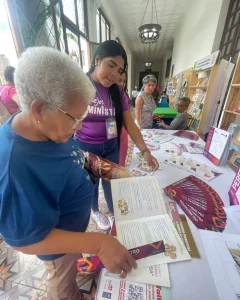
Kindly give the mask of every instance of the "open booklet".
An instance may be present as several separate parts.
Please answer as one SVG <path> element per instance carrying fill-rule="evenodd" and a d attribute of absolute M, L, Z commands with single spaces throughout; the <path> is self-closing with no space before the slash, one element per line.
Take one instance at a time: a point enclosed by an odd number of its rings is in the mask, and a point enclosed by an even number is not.
<path fill-rule="evenodd" d="M 162 240 L 165 246 L 165 252 L 149 257 L 138 260 L 138 268 L 147 267 L 158 264 L 170 263 L 179 261 L 190 260 L 191 258 L 185 246 L 176 230 L 167 213 L 166 207 L 159 187 L 155 177 L 145 177 L 141 178 L 128 178 L 112 180 L 111 184 L 115 218 L 117 235 L 118 240 L 128 249 L 134 248 L 146 244 Z"/>

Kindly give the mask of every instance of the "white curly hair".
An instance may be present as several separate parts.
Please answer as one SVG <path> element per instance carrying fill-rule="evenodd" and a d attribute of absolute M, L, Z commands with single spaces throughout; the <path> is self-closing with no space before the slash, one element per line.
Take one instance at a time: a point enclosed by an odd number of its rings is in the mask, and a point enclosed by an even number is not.
<path fill-rule="evenodd" d="M 84 73 L 77 63 L 75 62 L 66 54 L 49 47 L 33 47 L 26 50 L 20 58 L 14 75 L 15 85 L 21 108 L 24 111 L 28 111 L 31 103 L 36 99 L 43 99 L 47 104 L 48 112 L 53 113 L 57 112 L 57 107 L 63 107 L 67 105 L 67 97 L 72 94 L 79 96 L 84 104 L 89 104 L 93 99 L 96 92 L 95 89 L 89 79 Z"/>
<path fill-rule="evenodd" d="M 157 80 L 155 76 L 153 75 L 146 75 L 142 80 L 143 85 L 145 86 L 150 81 L 155 82 L 153 83 L 157 84 Z"/>

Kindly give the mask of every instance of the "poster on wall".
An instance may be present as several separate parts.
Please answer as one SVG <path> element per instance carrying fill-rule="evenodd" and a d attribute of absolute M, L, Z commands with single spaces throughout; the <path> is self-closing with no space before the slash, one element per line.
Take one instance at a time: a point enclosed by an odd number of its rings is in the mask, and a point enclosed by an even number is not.
<path fill-rule="evenodd" d="M 173 95 L 173 82 L 168 82 L 167 87 L 167 94 L 169 95 Z"/>
<path fill-rule="evenodd" d="M 193 71 L 197 71 L 202 70 L 213 67 L 216 63 L 218 56 L 220 52 L 220 50 L 217 51 L 199 60 L 194 63 Z"/>

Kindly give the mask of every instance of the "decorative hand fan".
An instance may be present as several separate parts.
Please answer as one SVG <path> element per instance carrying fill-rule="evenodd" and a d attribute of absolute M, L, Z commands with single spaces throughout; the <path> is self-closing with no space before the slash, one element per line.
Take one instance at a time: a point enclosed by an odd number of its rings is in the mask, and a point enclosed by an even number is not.
<path fill-rule="evenodd" d="M 96 155 L 89 152 L 85 152 L 84 154 L 86 159 L 86 162 L 85 167 L 89 173 L 91 173 L 94 177 L 98 178 L 102 178 L 108 182 L 112 179 L 116 179 L 130 177 L 130 175 L 128 171 L 124 168 L 119 165 L 112 162 L 108 160 L 102 158 Z"/>
<path fill-rule="evenodd" d="M 186 214 L 190 219 L 198 228 L 208 230 L 214 231 L 221 232 L 225 229 L 227 217 L 225 212 L 223 208 L 224 207 L 224 203 L 214 189 L 213 189 L 206 183 L 192 175 L 179 181 L 164 188 L 164 193 L 177 202 Z"/>
<path fill-rule="evenodd" d="M 188 139 L 197 141 L 199 138 L 200 137 L 196 134 L 192 132 L 183 130 L 181 130 L 177 131 L 177 132 L 173 134 L 173 136 L 177 136 L 179 137 Z"/>

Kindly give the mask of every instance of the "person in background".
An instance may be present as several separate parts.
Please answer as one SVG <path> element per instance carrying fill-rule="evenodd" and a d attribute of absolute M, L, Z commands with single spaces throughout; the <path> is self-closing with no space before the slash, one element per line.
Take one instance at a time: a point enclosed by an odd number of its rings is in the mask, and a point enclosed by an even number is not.
<path fill-rule="evenodd" d="M 160 87 L 156 85 L 156 86 L 152 94 L 153 97 L 156 104 L 157 105 L 159 99 L 160 93 Z"/>
<path fill-rule="evenodd" d="M 132 90 L 132 104 L 135 108 L 135 101 L 139 93 L 139 89 L 138 85 L 135 85 L 134 90 Z"/>
<path fill-rule="evenodd" d="M 9 66 L 5 69 L 4 73 L 4 77 L 6 82 L 7 83 L 1 86 L 0 87 L 0 100 L 2 103 L 6 108 L 11 115 L 15 114 L 19 109 L 18 102 L 18 98 L 16 92 L 14 81 L 14 76 L 15 68 L 11 66 Z"/>
<path fill-rule="evenodd" d="M 10 118 L 0 129 L 0 205 L 1 209 L 0 220 L 0 232 L 5 242 L 17 250 L 30 255 L 37 255 L 45 264 L 48 274 L 48 284 L 52 299 L 69 299 L 74 300 L 81 299 L 76 280 L 77 273 L 76 260 L 84 253 L 97 255 L 108 270 L 125 278 L 127 272 L 136 267 L 136 262 L 127 250 L 112 236 L 99 233 L 86 233 L 89 221 L 93 196 L 93 185 L 88 173 L 84 168 L 85 158 L 77 143 L 72 137 L 75 131 L 80 129 L 83 121 L 88 112 L 88 105 L 94 97 L 95 90 L 91 83 L 78 64 L 65 54 L 51 48 L 43 47 L 32 47 L 25 52 L 19 60 L 15 75 L 16 88 L 22 110 Z"/>
<path fill-rule="evenodd" d="M 158 123 L 159 128 L 160 126 L 164 128 L 164 129 L 175 130 L 180 129 L 185 130 L 187 127 L 188 119 L 188 115 L 187 110 L 189 106 L 190 102 L 190 99 L 187 97 L 180 97 L 177 105 L 177 109 L 178 113 L 177 115 L 170 124 L 171 125 L 166 125 L 161 119 Z"/>
<path fill-rule="evenodd" d="M 157 79 L 152 75 L 148 75 L 143 78 L 142 83 L 143 81 L 143 91 L 139 93 L 139 94 L 136 100 L 135 113 L 136 123 L 140 130 L 143 129 L 148 129 L 152 128 L 153 118 L 153 112 L 156 107 L 156 105 L 152 95 L 157 83 Z"/>
<path fill-rule="evenodd" d="M 161 93 L 161 97 L 159 102 L 161 103 L 164 102 L 169 104 L 169 98 L 166 92 L 166 90 L 165 90 Z"/>
<path fill-rule="evenodd" d="M 97 49 L 93 59 L 91 68 L 87 74 L 96 90 L 95 98 L 88 107 L 89 114 L 84 120 L 82 124 L 82 128 L 75 133 L 75 138 L 82 150 L 92 152 L 92 153 L 115 163 L 119 163 L 119 147 L 120 137 L 123 125 L 133 141 L 142 153 L 145 160 L 155 171 L 158 167 L 158 162 L 151 154 L 147 147 L 139 130 L 133 120 L 129 107 L 129 99 L 121 86 L 117 85 L 122 74 L 126 70 L 127 64 L 127 56 L 125 51 L 121 44 L 114 40 L 109 40 L 102 43 Z M 98 205 L 99 179 L 96 179 L 96 183 L 94 187 L 94 197 L 92 205 L 92 216 L 100 229 L 104 230 L 108 230 L 114 222 L 112 197 L 110 184 L 102 179 L 102 184 L 106 201 L 108 206 L 109 214 L 109 219 L 100 211 Z M 113 133 L 112 128 L 116 128 Z M 111 125 L 111 131 L 109 129 Z"/>
<path fill-rule="evenodd" d="M 128 149 L 128 133 L 124 127 L 123 125 L 120 137 L 120 141 L 119 158 L 119 164 L 124 167 L 125 167 L 125 163 Z M 124 90 L 127 95 L 127 73 L 125 70 L 120 77 L 118 84 L 123 87 Z"/>

